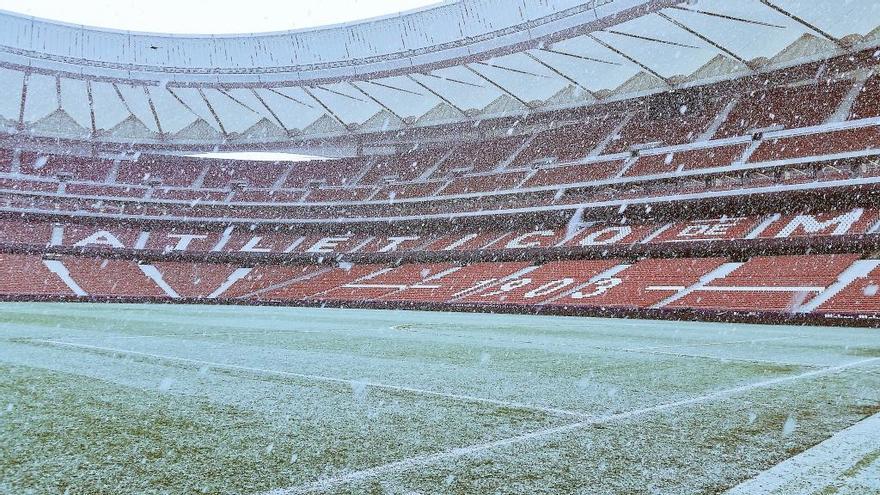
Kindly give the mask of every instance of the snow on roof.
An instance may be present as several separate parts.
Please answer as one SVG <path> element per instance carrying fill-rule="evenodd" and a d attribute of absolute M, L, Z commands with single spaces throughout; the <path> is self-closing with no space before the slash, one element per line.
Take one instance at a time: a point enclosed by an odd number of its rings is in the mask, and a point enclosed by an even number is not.
<path fill-rule="evenodd" d="M 404 128 L 410 126 L 582 106 L 744 76 L 875 47 L 880 43 L 880 4 L 872 0 L 817 2 L 809 0 L 568 0 L 522 1 L 510 9 L 510 0 L 463 0 L 386 18 L 326 28 L 248 36 L 165 36 L 91 29 L 0 13 L 0 132 L 122 143 L 177 143 L 199 147 L 231 142 L 261 144 L 289 141 L 293 137 L 317 137 Z"/>

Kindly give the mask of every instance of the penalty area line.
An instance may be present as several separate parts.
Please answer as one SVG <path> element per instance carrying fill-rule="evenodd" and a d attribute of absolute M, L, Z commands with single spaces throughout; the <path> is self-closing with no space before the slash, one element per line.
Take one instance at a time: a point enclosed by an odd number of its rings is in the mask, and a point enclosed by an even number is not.
<path fill-rule="evenodd" d="M 696 397 L 661 404 L 616 414 L 596 417 L 570 424 L 548 428 L 529 433 L 490 442 L 457 448 L 437 453 L 414 457 L 301 485 L 264 492 L 260 495 L 296 495 L 326 491 L 340 485 L 361 481 L 383 475 L 422 467 L 507 446 L 525 443 L 564 433 L 575 431 L 597 425 L 627 420 L 650 414 L 685 408 L 712 402 L 747 392 L 817 377 L 839 373 L 850 369 L 880 362 L 880 358 L 870 358 L 836 366 L 744 385 Z"/>
<path fill-rule="evenodd" d="M 197 365 L 217 369 L 243 371 L 256 374 L 280 376 L 350 386 L 357 384 L 368 388 L 412 395 L 454 400 L 459 402 L 472 403 L 543 413 L 553 416 L 583 419 L 592 419 L 593 415 L 562 409 L 467 395 L 448 393 L 374 382 L 348 379 L 246 366 L 215 362 L 197 359 L 163 355 L 131 350 L 45 339 L 27 339 L 28 342 L 37 343 L 51 346 L 135 356 L 153 359 Z"/>

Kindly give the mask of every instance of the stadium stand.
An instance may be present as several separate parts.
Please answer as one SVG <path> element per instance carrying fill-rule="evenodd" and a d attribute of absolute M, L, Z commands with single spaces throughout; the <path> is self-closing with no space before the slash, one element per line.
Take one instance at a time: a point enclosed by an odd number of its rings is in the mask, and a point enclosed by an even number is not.
<path fill-rule="evenodd" d="M 722 46 L 713 62 L 693 74 L 665 77 L 636 62 L 631 75 L 606 88 L 593 88 L 530 51 L 510 73 L 559 79 L 566 87 L 543 99 L 525 95 L 541 85 L 511 88 L 466 64 L 499 67 L 476 59 L 457 67 L 471 75 L 432 72 L 399 75 L 352 86 L 356 93 L 319 88 L 347 101 L 330 104 L 300 86 L 221 88 L 250 121 L 218 104 L 220 90 L 199 89 L 192 98 L 145 87 L 143 108 L 152 109 L 153 122 L 128 123 L 112 132 L 102 124 L 111 106 L 94 90 L 89 138 L 64 136 L 70 120 L 26 122 L 25 111 L 0 144 L 0 293 L 9 298 L 170 300 L 235 303 L 427 305 L 450 309 L 582 311 L 591 308 L 645 311 L 648 316 L 693 314 L 880 315 L 876 286 L 880 208 L 874 194 L 880 177 L 880 79 L 874 46 L 847 40 L 829 53 L 799 40 L 781 52 L 745 61 Z M 188 155 L 228 145 L 232 149 L 287 147 L 326 154 L 327 158 L 293 162 L 226 160 Z M 398 106 L 366 88 L 435 99 L 423 115 L 398 115 Z M 499 90 L 477 108 L 465 108 L 467 97 L 443 90 L 442 85 L 462 86 L 477 100 L 483 91 Z M 308 126 L 295 127 L 291 107 L 320 116 Z M 376 105 L 372 114 L 359 106 L 354 113 L 370 118 L 347 118 L 345 105 Z M 577 61 L 584 56 L 549 47 L 544 52 Z M 18 105 L 27 107 L 32 94 L 18 94 Z M 164 114 L 173 106 L 180 123 Z M 632 59 L 608 64 L 627 67 Z"/>

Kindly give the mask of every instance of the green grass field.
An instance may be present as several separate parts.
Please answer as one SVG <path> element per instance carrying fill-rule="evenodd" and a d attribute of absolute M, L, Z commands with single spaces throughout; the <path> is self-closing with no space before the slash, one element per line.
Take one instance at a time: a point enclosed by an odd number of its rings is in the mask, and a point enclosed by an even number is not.
<path fill-rule="evenodd" d="M 568 318 L 321 309 L 123 305 L 7 304 L 0 306 L 0 493 L 11 494 L 433 494 L 719 494 L 880 411 L 880 331 L 858 329 L 806 328 Z"/>

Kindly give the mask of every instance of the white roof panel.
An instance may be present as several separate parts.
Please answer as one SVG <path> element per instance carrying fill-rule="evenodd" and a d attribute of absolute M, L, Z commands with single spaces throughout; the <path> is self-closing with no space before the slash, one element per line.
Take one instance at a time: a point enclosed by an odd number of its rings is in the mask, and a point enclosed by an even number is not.
<path fill-rule="evenodd" d="M 131 114 L 120 97 L 113 84 L 105 82 L 90 82 L 95 118 L 95 126 L 97 130 L 102 131 L 110 130 L 131 116 Z"/>
<path fill-rule="evenodd" d="M 269 89 L 255 89 L 256 92 L 268 106 L 272 108 L 273 112 L 288 130 L 302 130 L 326 114 L 325 110 L 314 100 L 300 88 L 296 87 L 288 88 L 277 87 Z"/>
<path fill-rule="evenodd" d="M 5 88 L 0 94 L 0 117 L 8 120 L 18 122 L 21 109 L 21 102 L 24 73 L 18 71 L 0 68 L 0 87 Z"/>
<path fill-rule="evenodd" d="M 159 132 L 155 117 L 152 110 L 149 98 L 143 86 L 133 86 L 122 84 L 116 84 L 127 106 L 135 117 L 148 129 L 154 132 Z"/>
<path fill-rule="evenodd" d="M 77 124 L 85 129 L 92 129 L 92 123 L 91 108 L 89 102 L 88 86 L 86 81 L 76 79 L 60 78 L 60 89 L 61 107 Z"/>
<path fill-rule="evenodd" d="M 57 85 L 58 81 L 56 77 L 42 74 L 32 73 L 27 80 L 27 97 L 24 112 L 24 121 L 26 124 L 38 121 L 50 115 L 59 109 L 58 90 Z"/>
<path fill-rule="evenodd" d="M 198 117 L 194 114 L 185 106 L 165 87 L 151 86 L 146 88 L 153 104 L 163 132 L 166 133 L 174 134 L 188 127 L 198 120 Z"/>

